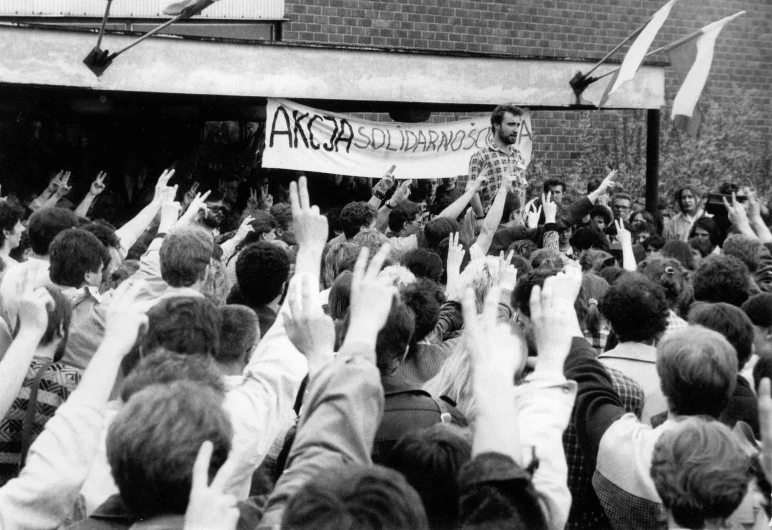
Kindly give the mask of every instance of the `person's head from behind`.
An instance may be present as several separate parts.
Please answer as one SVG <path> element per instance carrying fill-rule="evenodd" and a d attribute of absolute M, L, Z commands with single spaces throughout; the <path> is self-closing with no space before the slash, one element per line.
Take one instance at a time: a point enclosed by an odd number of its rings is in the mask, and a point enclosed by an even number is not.
<path fill-rule="evenodd" d="M 522 239 L 515 241 L 508 247 L 508 252 L 513 250 L 515 254 L 529 260 L 530 262 L 530 257 L 538 248 L 536 244 L 532 240 L 528 239 Z"/>
<path fill-rule="evenodd" d="M 460 284 L 462 289 L 465 290 L 470 288 L 474 290 L 476 306 L 478 313 L 481 313 L 484 305 L 484 301 L 488 293 L 498 282 L 500 265 L 498 257 L 488 256 L 487 257 L 471 261 L 462 272 L 460 276 Z"/>
<path fill-rule="evenodd" d="M 339 221 L 346 239 L 351 239 L 361 230 L 367 228 L 373 228 L 376 220 L 377 213 L 373 207 L 366 202 L 358 201 L 360 202 L 352 202 L 343 207 L 341 211 Z"/>
<path fill-rule="evenodd" d="M 692 282 L 695 300 L 712 303 L 725 302 L 740 307 L 749 298 L 750 282 L 748 269 L 742 262 L 733 256 L 718 255 L 711 255 L 702 261 L 692 277 Z"/>
<path fill-rule="evenodd" d="M 440 308 L 445 299 L 444 293 L 442 289 L 436 282 L 423 278 L 418 278 L 415 283 L 409 285 L 401 292 L 404 303 L 413 311 L 415 318 L 415 331 L 413 339 L 413 345 L 422 340 L 435 328 L 439 319 Z"/>
<path fill-rule="evenodd" d="M 280 239 L 291 245 L 295 245 L 293 218 L 291 205 L 287 203 L 279 203 L 272 206 L 270 210 L 270 214 L 276 221 L 277 225 L 275 235 Z"/>
<path fill-rule="evenodd" d="M 696 267 L 692 255 L 691 249 L 687 242 L 672 240 L 666 243 L 660 251 L 660 256 L 668 258 L 673 258 L 677 260 L 689 271 L 694 271 Z"/>
<path fill-rule="evenodd" d="M 530 263 L 533 269 L 537 269 L 544 268 L 548 269 L 555 268 L 563 268 L 564 263 L 560 255 L 557 251 L 550 249 L 540 249 L 533 252 L 530 257 Z"/>
<path fill-rule="evenodd" d="M 654 447 L 650 471 L 650 475 L 669 518 L 671 528 L 724 528 L 728 519 L 737 509 L 745 497 L 753 477 L 750 470 L 752 461 L 729 428 L 719 422 L 696 418 L 683 419 L 660 437 Z"/>
<path fill-rule="evenodd" d="M 414 312 L 397 295 L 392 303 L 386 324 L 379 332 L 376 339 L 376 364 L 382 376 L 388 376 L 394 373 L 404 358 L 411 344 L 416 328 L 416 318 Z M 347 314 L 339 331 L 344 338 L 347 333 L 350 321 L 350 314 Z"/>
<path fill-rule="evenodd" d="M 754 384 L 754 389 L 757 395 L 760 394 L 760 385 L 763 379 L 768 379 L 772 380 L 772 351 L 765 351 L 760 354 L 758 359 L 754 366 L 752 371 Z"/>
<path fill-rule="evenodd" d="M 565 183 L 560 178 L 548 178 L 543 184 L 543 189 L 542 191 L 545 196 L 549 193 L 552 201 L 559 206 L 562 205 L 563 197 L 566 187 Z"/>
<path fill-rule="evenodd" d="M 766 293 L 761 293 L 750 298 L 742 305 L 742 309 L 749 318 L 754 327 L 754 345 L 756 353 L 760 354 L 766 351 L 772 352 L 772 294 Z"/>
<path fill-rule="evenodd" d="M 395 286 L 400 292 L 410 284 L 416 281 L 415 275 L 407 268 L 401 265 L 390 265 L 381 270 L 378 276 L 379 280 L 383 279 L 391 285 Z"/>
<path fill-rule="evenodd" d="M 213 303 L 202 297 L 188 297 L 180 296 L 161 299 L 147 312 L 148 320 L 148 328 L 142 346 L 143 355 L 149 355 L 159 349 L 163 349 L 180 354 L 203 354 L 216 357 L 220 349 L 220 315 Z"/>
<path fill-rule="evenodd" d="M 344 241 L 339 241 L 327 245 L 323 256 L 322 271 L 322 282 L 325 288 L 330 288 L 338 275 L 347 270 L 352 271 L 361 249 L 359 245 L 352 242 Z"/>
<path fill-rule="evenodd" d="M 587 330 L 593 333 L 599 333 L 603 326 L 603 317 L 599 309 L 599 304 L 611 286 L 603 279 L 593 274 L 584 274 L 582 278 L 582 285 L 575 304 L 578 320 L 583 330 Z"/>
<path fill-rule="evenodd" d="M 285 510 L 281 526 L 282 530 L 338 530 L 344 528 L 363 530 L 395 530 L 399 529 L 428 530 L 429 526 L 420 496 L 401 473 L 379 465 L 340 465 L 318 474 L 291 497 Z"/>
<path fill-rule="evenodd" d="M 218 308 L 220 316 L 220 347 L 214 359 L 225 375 L 240 375 L 246 366 L 261 337 L 258 317 L 252 309 L 246 306 L 235 305 L 225 305 Z"/>
<path fill-rule="evenodd" d="M 458 473 L 463 465 L 471 459 L 471 431 L 449 424 L 439 423 L 426 429 L 408 432 L 397 442 L 385 460 L 384 465 L 403 474 L 420 496 L 428 518 L 430 527 L 435 529 L 455 528 L 457 524 L 460 492 L 457 480 Z"/>
<path fill-rule="evenodd" d="M 435 282 L 439 283 L 444 269 L 442 259 L 438 254 L 430 250 L 421 248 L 416 248 L 408 251 L 402 256 L 401 264 L 412 272 L 418 278 L 426 278 Z"/>
<path fill-rule="evenodd" d="M 253 229 L 244 239 L 241 244 L 242 248 L 259 241 L 265 241 L 270 242 L 277 238 L 277 234 L 278 224 L 275 218 L 270 214 L 259 209 L 251 214 L 254 219 L 250 224 Z"/>
<path fill-rule="evenodd" d="M 187 287 L 200 290 L 205 282 L 213 252 L 214 243 L 212 235 L 207 229 L 197 226 L 188 226 L 169 233 L 164 239 L 159 252 L 162 279 L 172 287 L 176 288 Z"/>
<path fill-rule="evenodd" d="M 679 303 L 689 290 L 689 283 L 688 274 L 686 270 L 679 261 L 673 258 L 651 257 L 638 264 L 638 272 L 664 289 L 669 308 L 672 309 L 676 308 Z"/>
<path fill-rule="evenodd" d="M 201 446 L 206 440 L 214 444 L 208 473 L 211 480 L 226 460 L 231 449 L 232 427 L 228 416 L 223 407 L 223 395 L 189 381 L 178 381 L 167 385 L 152 385 L 133 395 L 123 407 L 111 424 L 107 436 L 107 458 L 123 502 L 134 518 L 149 519 L 164 515 L 182 515 L 186 512 L 191 487 L 193 466 Z"/>
<path fill-rule="evenodd" d="M 662 391 L 667 400 L 669 411 L 676 416 L 695 416 L 704 415 L 717 418 L 726 406 L 735 389 L 737 380 L 737 355 L 734 349 L 724 336 L 717 332 L 700 326 L 691 325 L 685 328 L 669 332 L 658 345 L 656 365 Z"/>
<path fill-rule="evenodd" d="M 737 234 L 733 234 L 726 238 L 722 248 L 723 254 L 735 257 L 745 264 L 750 273 L 755 273 L 758 269 L 762 259 L 769 256 L 769 252 L 765 246 L 757 239 L 751 238 L 745 235 Z"/>
<path fill-rule="evenodd" d="M 366 247 L 369 249 L 369 255 L 374 256 L 383 245 L 388 242 L 387 236 L 376 229 L 367 228 L 359 232 L 351 241 L 356 244 L 361 248 Z"/>
<path fill-rule="evenodd" d="M 456 233 L 460 231 L 460 225 L 456 220 L 442 217 L 434 219 L 427 223 L 424 229 L 424 235 L 426 240 L 427 246 L 430 250 L 437 250 L 440 242 L 449 237 L 451 233 Z"/>
<path fill-rule="evenodd" d="M 605 269 L 616 265 L 616 259 L 608 252 L 598 249 L 590 249 L 581 253 L 579 259 L 579 263 L 584 273 L 591 273 L 598 274 Z"/>
<path fill-rule="evenodd" d="M 142 358 L 122 383 L 120 393 L 120 399 L 125 403 L 135 394 L 152 385 L 166 385 L 178 381 L 190 381 L 200 387 L 206 387 L 221 395 L 225 395 L 225 385 L 222 375 L 215 362 L 213 357 L 205 355 L 191 355 L 175 353 L 165 349 L 160 348 L 150 355 Z"/>
<path fill-rule="evenodd" d="M 244 303 L 252 307 L 265 306 L 278 300 L 282 294 L 290 273 L 290 260 L 286 252 L 278 246 L 268 242 L 262 241 L 251 244 L 242 250 L 237 259 L 236 268 L 236 274 L 238 289 Z"/>
<path fill-rule="evenodd" d="M 664 289 L 644 276 L 636 273 L 632 273 L 610 287 L 600 304 L 600 311 L 609 322 L 620 342 L 652 343 L 666 330 L 669 311 Z"/>
<path fill-rule="evenodd" d="M 401 237 L 405 237 L 414 233 L 420 228 L 421 222 L 421 208 L 415 203 L 409 200 L 403 200 L 396 205 L 389 215 L 388 222 L 389 231 Z"/>
<path fill-rule="evenodd" d="M 738 307 L 723 303 L 710 304 L 706 303 L 697 303 L 692 306 L 688 316 L 689 324 L 699 325 L 717 332 L 724 336 L 736 351 L 738 364 L 738 371 L 742 371 L 746 364 L 753 354 L 754 338 L 754 327 L 747 315 Z"/>
<path fill-rule="evenodd" d="M 0 200 L 0 247 L 7 246 L 7 250 L 13 250 L 19 246 L 25 227 L 21 224 L 24 217 L 24 210 L 15 201 L 9 200 Z"/>
<path fill-rule="evenodd" d="M 32 251 L 35 255 L 42 256 L 48 256 L 50 245 L 57 235 L 61 232 L 68 229 L 77 227 L 79 223 L 77 216 L 70 210 L 62 208 L 47 208 L 36 211 L 29 219 L 27 229 L 28 234 Z"/>
<path fill-rule="evenodd" d="M 607 237 L 602 230 L 593 224 L 580 227 L 573 232 L 569 241 L 571 246 L 576 250 L 580 252 L 591 249 L 595 249 L 608 252 L 610 245 Z"/>
<path fill-rule="evenodd" d="M 99 287 L 102 282 L 104 269 L 110 262 L 110 254 L 103 244 L 91 233 L 78 229 L 68 229 L 59 233 L 50 245 L 50 278 L 53 283 L 60 286 L 79 288 L 85 286 Z"/>
<path fill-rule="evenodd" d="M 347 315 L 350 304 L 351 290 L 353 275 L 352 271 L 343 271 L 335 280 L 330 290 L 328 302 L 329 312 L 330 316 L 336 321 L 343 320 Z"/>
<path fill-rule="evenodd" d="M 107 249 L 110 255 L 110 263 L 105 267 L 104 276 L 104 281 L 107 282 L 111 274 L 120 267 L 122 261 L 121 252 L 121 245 L 119 237 L 117 236 L 115 227 L 102 220 L 96 220 L 79 227 L 80 229 L 94 234 Z"/>

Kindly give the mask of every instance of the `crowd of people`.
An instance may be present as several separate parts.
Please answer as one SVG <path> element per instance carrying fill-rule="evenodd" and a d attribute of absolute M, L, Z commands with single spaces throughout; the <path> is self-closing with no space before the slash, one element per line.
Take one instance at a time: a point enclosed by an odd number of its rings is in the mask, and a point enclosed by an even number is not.
<path fill-rule="evenodd" d="M 582 190 L 569 190 L 559 178 L 530 184 L 515 145 L 522 112 L 505 104 L 492 112 L 490 143 L 471 158 L 469 175 L 458 179 L 399 180 L 399 164 L 379 179 L 303 175 L 198 183 L 165 170 L 125 223 L 99 200 L 116 182 L 99 172 L 84 197 L 73 197 L 68 172 L 57 173 L 44 191 L 31 200 L 0 199 L 0 418 L 0 528 L 51 529 L 494 529 L 766 529 L 772 490 L 772 242 L 769 213 L 752 191 L 726 182 L 710 196 L 687 186 L 676 193 L 671 216 L 667 204 L 651 210 L 615 187 L 616 170 Z"/>

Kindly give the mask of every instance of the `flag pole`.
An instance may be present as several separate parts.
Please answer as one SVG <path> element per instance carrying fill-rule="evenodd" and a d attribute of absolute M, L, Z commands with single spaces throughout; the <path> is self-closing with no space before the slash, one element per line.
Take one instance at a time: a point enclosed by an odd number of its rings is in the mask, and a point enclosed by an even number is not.
<path fill-rule="evenodd" d="M 642 32 L 651 21 L 653 17 L 648 18 L 641 26 L 628 36 L 619 44 L 604 56 L 599 62 L 594 65 L 592 69 L 585 74 L 583 74 L 583 78 L 586 79 L 593 72 L 599 67 L 623 46 Z"/>
<path fill-rule="evenodd" d="M 644 57 L 648 57 L 660 53 L 665 53 L 676 47 L 684 44 L 689 41 L 702 35 L 704 27 L 669 44 L 663 46 L 647 53 Z M 602 79 L 617 72 L 621 67 L 621 65 L 597 77 L 595 81 Z M 741 11 L 727 18 L 736 18 L 746 13 L 745 11 Z"/>

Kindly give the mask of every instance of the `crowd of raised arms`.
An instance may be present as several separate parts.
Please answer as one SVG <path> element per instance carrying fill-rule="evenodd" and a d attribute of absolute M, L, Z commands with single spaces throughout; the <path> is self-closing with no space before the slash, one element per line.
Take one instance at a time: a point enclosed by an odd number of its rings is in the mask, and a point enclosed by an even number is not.
<path fill-rule="evenodd" d="M 166 170 L 126 222 L 118 223 L 98 197 L 111 185 L 100 172 L 80 204 L 72 201 L 70 174 L 60 172 L 34 200 L 0 199 L 0 419 L 0 529 L 435 529 L 766 529 L 772 478 L 772 243 L 769 213 L 751 191 L 725 183 L 719 203 L 706 206 L 699 189 L 683 188 L 675 194 L 675 215 L 644 210 L 638 199 L 615 191 L 616 170 L 581 190 L 570 190 L 557 178 L 529 185 L 520 177 L 471 171 L 468 178 L 400 180 L 398 164 L 379 179 L 293 175 L 254 181 L 194 182 Z"/>

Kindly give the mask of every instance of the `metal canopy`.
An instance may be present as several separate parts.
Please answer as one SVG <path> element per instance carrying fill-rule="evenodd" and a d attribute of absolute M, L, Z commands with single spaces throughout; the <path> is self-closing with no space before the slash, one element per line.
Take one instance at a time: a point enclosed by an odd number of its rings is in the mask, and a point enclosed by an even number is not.
<path fill-rule="evenodd" d="M 8 25 L 0 27 L 0 83 L 47 87 L 65 87 L 103 92 L 145 93 L 258 98 L 275 97 L 308 101 L 328 101 L 333 105 L 355 107 L 357 102 L 403 105 L 415 104 L 429 108 L 490 107 L 505 101 L 533 108 L 575 108 L 576 99 L 568 82 L 578 70 L 588 70 L 588 63 L 572 60 L 418 52 L 414 51 L 230 41 L 206 39 L 152 38 L 115 61 L 99 79 L 81 62 L 95 44 L 94 33 L 61 28 L 49 29 Z M 610 98 L 605 109 L 659 109 L 665 102 L 664 66 L 643 66 L 635 77 Z M 128 44 L 135 36 L 107 34 L 103 47 L 113 50 Z M 602 82 L 590 86 L 582 96 L 588 102 L 597 103 L 606 84 Z M 596 76 L 612 69 L 614 64 L 598 68 Z"/>

